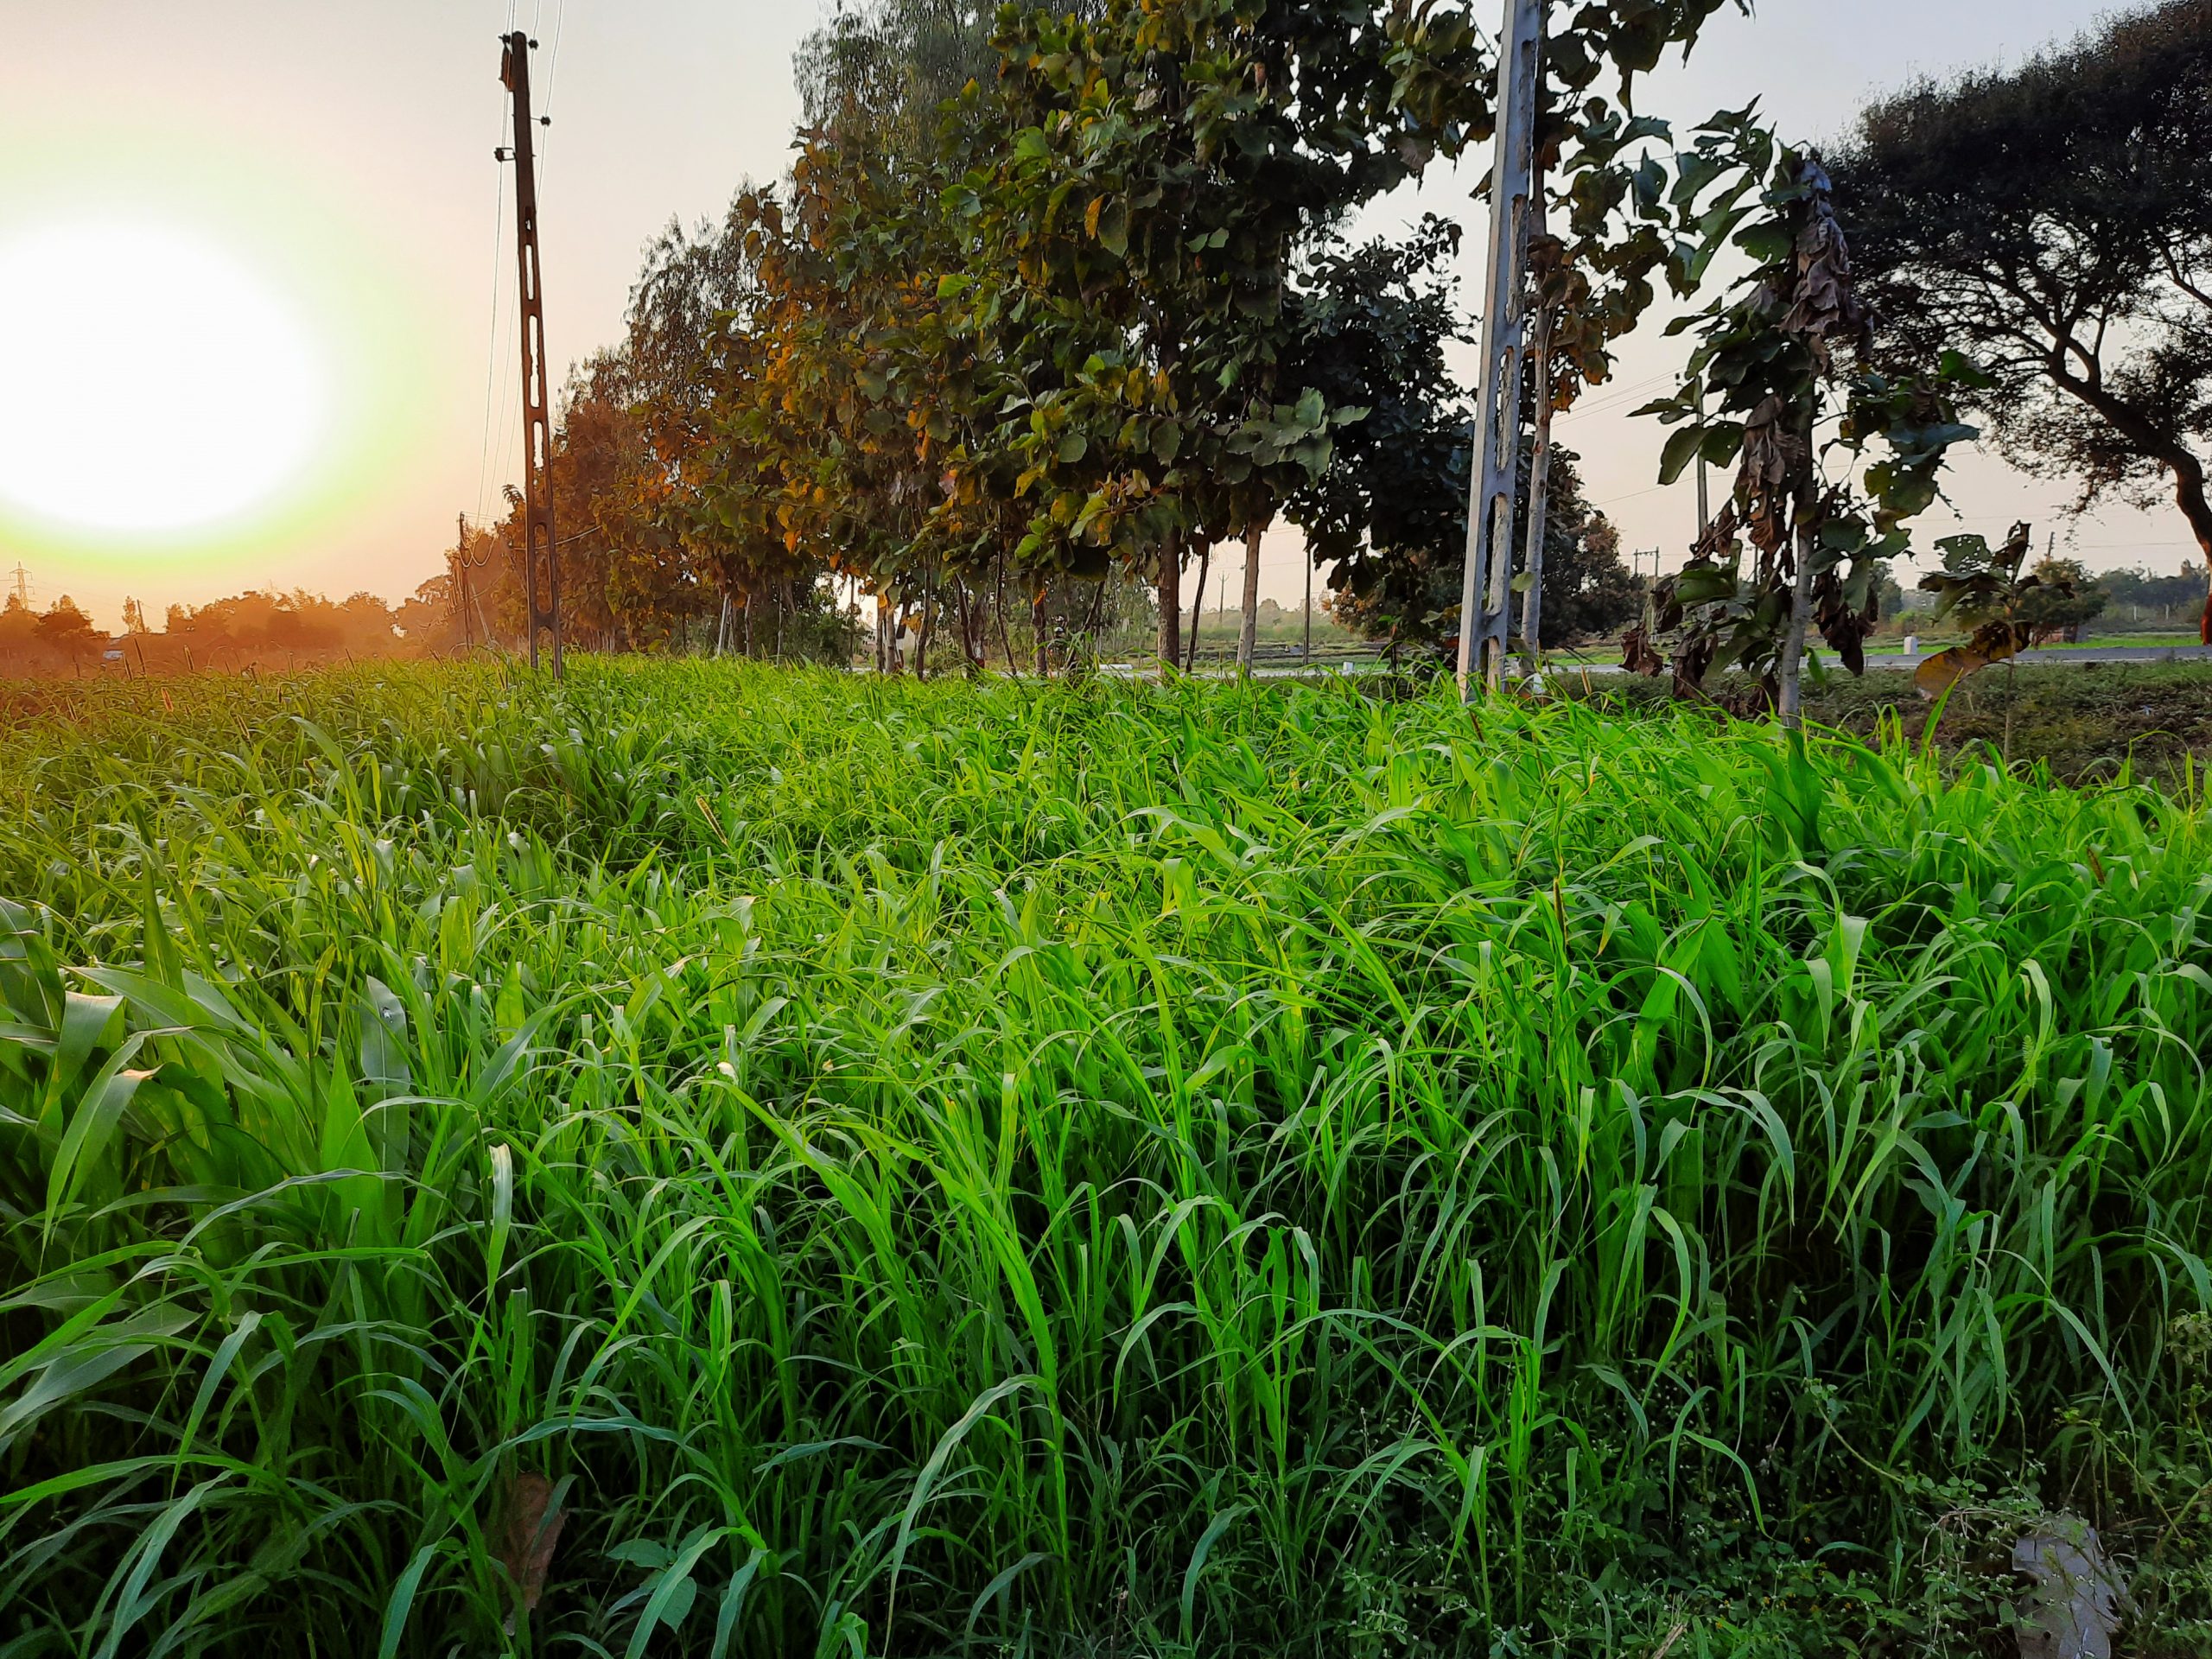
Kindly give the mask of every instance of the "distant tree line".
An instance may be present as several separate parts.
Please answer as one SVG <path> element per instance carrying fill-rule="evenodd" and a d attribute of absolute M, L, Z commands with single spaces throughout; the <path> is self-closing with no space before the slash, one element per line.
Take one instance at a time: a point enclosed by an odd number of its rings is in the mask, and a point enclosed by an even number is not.
<path fill-rule="evenodd" d="M 80 673 L 111 664 L 126 671 L 166 672 L 196 668 L 281 667 L 336 660 L 423 654 L 437 650 L 448 620 L 436 582 L 397 606 L 363 591 L 339 602 L 300 588 L 285 594 L 255 590 L 197 606 L 170 604 L 160 629 L 152 628 L 135 600 L 127 607 L 125 632 L 113 636 L 95 624 L 67 594 L 41 612 L 11 594 L 0 607 L 0 674 Z"/>

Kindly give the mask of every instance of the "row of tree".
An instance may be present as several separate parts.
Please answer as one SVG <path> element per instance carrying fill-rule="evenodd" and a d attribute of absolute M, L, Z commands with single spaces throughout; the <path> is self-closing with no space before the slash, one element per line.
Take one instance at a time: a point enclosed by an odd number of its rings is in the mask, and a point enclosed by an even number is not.
<path fill-rule="evenodd" d="M 1464 323 L 1444 270 L 1459 233 L 1433 219 L 1402 240 L 1353 244 L 1341 232 L 1354 210 L 1490 134 L 1491 65 L 1471 5 L 1345 6 L 1332 0 L 1111 0 L 1067 16 L 963 0 L 874 0 L 817 34 L 798 61 L 804 124 L 788 177 L 740 194 L 721 225 L 672 229 L 651 250 L 621 340 L 571 376 L 555 451 L 555 501 L 573 636 L 617 648 L 669 644 L 705 614 L 720 648 L 805 633 L 851 588 L 873 597 L 879 659 L 1036 658 L 1149 613 L 1161 658 L 1187 661 L 1186 584 L 1226 543 L 1243 545 L 1242 658 L 1255 644 L 1261 537 L 1287 524 L 1329 571 L 1338 616 L 1399 646 L 1430 650 L 1455 632 L 1472 404 L 1446 364 Z M 1621 0 L 1582 7 L 1551 54 L 1553 137 L 1621 128 L 1628 86 L 1669 44 L 1686 45 L 1722 0 Z M 1562 453 L 1547 487 L 1547 639 L 1618 626 L 1642 602 L 1611 532 Z M 509 638 L 520 628 L 512 518 L 486 552 L 472 545 L 452 582 L 464 623 Z M 1603 346 L 1641 306 L 1609 291 L 1610 317 L 1584 327 L 1583 378 L 1603 375 Z M 1601 205 L 1586 235 L 1620 215 Z"/>
<path fill-rule="evenodd" d="M 706 611 L 718 648 L 835 640 L 833 582 L 874 596 L 877 660 L 1017 658 L 1129 624 L 1142 582 L 1163 660 L 1187 660 L 1183 583 L 1227 541 L 1244 543 L 1243 658 L 1254 641 L 1260 537 L 1287 521 L 1330 570 L 1338 617 L 1396 645 L 1434 646 L 1458 632 L 1471 408 L 1445 363 L 1461 317 L 1444 273 L 1459 232 L 1433 219 L 1399 242 L 1347 243 L 1347 216 L 1427 166 L 1488 138 L 1492 63 L 1470 6 L 1113 0 L 1070 16 L 959 0 L 874 0 L 813 37 L 799 64 L 805 123 L 788 178 L 740 194 L 722 225 L 670 232 L 651 252 L 623 340 L 572 378 L 556 459 L 556 499 L 578 635 L 618 646 L 679 638 Z M 1695 304 L 1716 268 L 1748 263 L 1751 277 L 1694 311 L 1684 385 L 1648 410 L 1672 425 L 1662 477 L 1700 461 L 1736 468 L 1731 500 L 1647 614 L 1637 655 L 1694 694 L 1716 666 L 1747 671 L 1761 701 L 1789 707 L 1805 643 L 1816 635 L 1854 664 L 1913 518 L 1937 499 L 1946 453 L 1986 423 L 2018 457 L 2087 476 L 2084 498 L 2166 476 L 2195 526 L 2189 422 L 2201 420 L 2201 205 L 2171 157 L 2201 153 L 2206 0 L 2176 0 L 2016 74 L 1918 89 L 1873 108 L 1834 168 L 1747 111 L 1718 115 L 1685 135 L 1632 109 L 1635 79 L 1672 45 L 1687 48 L 1725 0 L 1623 0 L 1556 13 L 1547 44 L 1539 121 L 1548 200 L 1529 275 L 1548 356 L 1529 395 L 1538 426 L 1611 373 L 1610 349 L 1646 315 L 1661 286 Z M 1567 454 L 1541 461 L 1543 640 L 1616 626 L 1643 603 Z M 2067 279 L 2081 285 L 2034 352 L 2005 311 Z M 2132 220 L 2077 229 L 2063 215 L 2111 196 L 2125 162 Z M 2024 171 L 2019 133 L 2063 114 L 2070 139 Z M 1993 247 L 2035 268 L 1995 283 Z"/>

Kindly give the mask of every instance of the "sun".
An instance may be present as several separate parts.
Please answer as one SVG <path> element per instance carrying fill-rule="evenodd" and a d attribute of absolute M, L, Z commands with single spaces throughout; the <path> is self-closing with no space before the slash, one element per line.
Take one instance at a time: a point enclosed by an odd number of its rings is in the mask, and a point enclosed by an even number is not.
<path fill-rule="evenodd" d="M 280 495 L 311 461 L 327 418 L 326 371 L 297 315 L 274 289 L 217 245 L 188 231 L 150 222 L 94 221 L 57 224 L 0 233 L 0 493 L 22 512 L 87 531 L 142 537 L 216 526 Z"/>

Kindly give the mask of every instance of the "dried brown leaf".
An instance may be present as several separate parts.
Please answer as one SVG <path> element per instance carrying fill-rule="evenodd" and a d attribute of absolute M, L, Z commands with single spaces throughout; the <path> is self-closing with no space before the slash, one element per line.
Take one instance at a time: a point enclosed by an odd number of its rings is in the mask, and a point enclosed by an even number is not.
<path fill-rule="evenodd" d="M 565 1510 L 555 1504 L 553 1484 L 541 1473 L 524 1472 L 515 1477 L 505 1496 L 496 1554 L 517 1589 L 525 1615 L 536 1611 L 549 1578 L 550 1562 L 566 1518 Z"/>

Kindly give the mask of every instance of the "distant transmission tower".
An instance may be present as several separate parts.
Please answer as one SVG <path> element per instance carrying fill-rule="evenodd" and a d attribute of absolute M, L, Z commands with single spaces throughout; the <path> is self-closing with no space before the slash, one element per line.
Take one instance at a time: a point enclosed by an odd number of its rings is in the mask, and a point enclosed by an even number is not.
<path fill-rule="evenodd" d="M 14 585 L 13 595 L 19 607 L 28 607 L 29 601 L 29 574 L 20 562 L 10 573 Z"/>
<path fill-rule="evenodd" d="M 501 78 L 512 98 L 514 145 L 494 152 L 501 160 L 512 160 L 515 168 L 524 421 L 524 563 L 531 665 L 540 665 L 542 643 L 550 652 L 552 671 L 557 679 L 563 672 L 558 559 L 550 475 L 551 446 L 543 316 L 529 56 L 537 43 L 520 30 L 504 37 Z"/>

